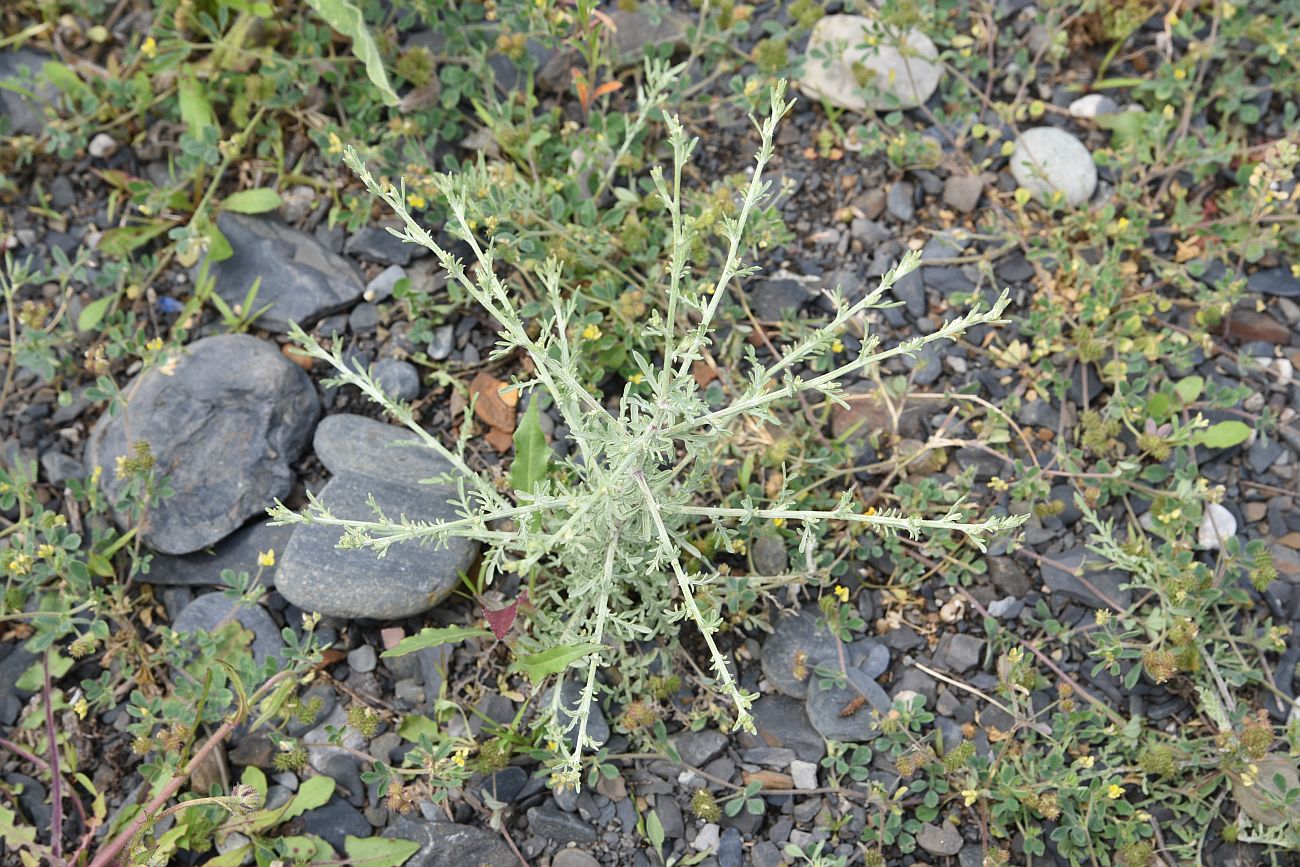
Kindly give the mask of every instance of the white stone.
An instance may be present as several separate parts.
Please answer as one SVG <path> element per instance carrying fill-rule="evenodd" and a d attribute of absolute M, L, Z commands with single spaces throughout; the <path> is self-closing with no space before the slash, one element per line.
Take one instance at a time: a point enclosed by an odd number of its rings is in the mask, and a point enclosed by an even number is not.
<path fill-rule="evenodd" d="M 797 760 L 793 760 L 790 765 L 790 770 L 795 788 L 801 790 L 812 790 L 818 788 L 818 767 L 815 763 Z"/>
<path fill-rule="evenodd" d="M 720 838 L 720 827 L 714 823 L 707 823 L 701 827 L 692 844 L 693 848 L 699 852 L 715 852 L 719 846 Z"/>
<path fill-rule="evenodd" d="M 1217 503 L 1209 503 L 1206 508 L 1201 525 L 1198 529 L 1198 546 L 1205 550 L 1217 550 L 1221 547 L 1221 543 L 1234 536 L 1237 530 L 1237 523 L 1235 518 L 1229 510 Z"/>
<path fill-rule="evenodd" d="M 901 47 L 885 44 L 867 45 L 867 37 L 872 33 L 871 20 L 865 16 L 839 14 L 826 16 L 819 20 L 813 29 L 804 58 L 804 74 L 800 82 L 801 89 L 814 98 L 823 98 L 834 105 L 855 111 L 915 108 L 925 103 L 936 90 L 942 73 L 937 50 L 930 38 L 918 30 L 908 31 Z M 854 68 L 865 70 L 873 76 L 871 84 L 879 93 L 869 103 Z"/>
<path fill-rule="evenodd" d="M 109 135 L 101 132 L 93 137 L 88 146 L 88 153 L 93 157 L 99 159 L 105 159 L 111 156 L 116 152 L 118 145 L 116 141 Z"/>
<path fill-rule="evenodd" d="M 1098 180 L 1096 167 L 1091 154 L 1079 139 L 1067 132 L 1053 127 L 1037 127 L 1025 131 L 1017 139 L 1010 163 L 1012 173 L 1019 185 L 1039 195 L 1048 196 L 1059 191 L 1069 206 L 1077 207 L 1087 202 L 1096 190 Z"/>
<path fill-rule="evenodd" d="M 1094 93 L 1088 94 L 1073 101 L 1068 107 L 1068 113 L 1075 118 L 1091 119 L 1102 115 L 1115 113 L 1119 111 L 1118 105 L 1108 96 Z"/>

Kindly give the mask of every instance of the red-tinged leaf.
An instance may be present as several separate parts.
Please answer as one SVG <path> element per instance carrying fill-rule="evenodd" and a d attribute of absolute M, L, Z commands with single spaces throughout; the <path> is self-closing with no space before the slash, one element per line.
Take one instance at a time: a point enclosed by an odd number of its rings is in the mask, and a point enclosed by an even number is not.
<path fill-rule="evenodd" d="M 592 100 L 597 99 L 603 96 L 616 91 L 622 87 L 622 82 L 618 81 L 610 81 L 598 86 L 592 94 Z"/>
<path fill-rule="evenodd" d="M 481 605 L 483 615 L 492 631 L 498 640 L 504 640 L 508 634 L 517 616 L 519 604 L 527 600 L 527 591 L 525 588 L 512 602 L 500 609 L 488 609 L 485 605 Z"/>

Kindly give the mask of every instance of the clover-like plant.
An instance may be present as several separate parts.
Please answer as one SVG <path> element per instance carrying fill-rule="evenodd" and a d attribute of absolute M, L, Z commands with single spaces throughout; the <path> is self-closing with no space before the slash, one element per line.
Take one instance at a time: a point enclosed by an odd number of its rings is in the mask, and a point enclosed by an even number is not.
<path fill-rule="evenodd" d="M 527 629 L 514 648 L 528 672 L 550 678 L 579 666 L 582 688 L 575 707 L 564 706 L 558 684 L 539 723 L 562 750 L 556 783 L 578 785 L 583 751 L 595 746 L 587 728 L 602 666 L 614 666 L 626 696 L 651 673 L 645 644 L 675 647 L 684 620 L 693 624 L 706 644 L 716 685 L 735 707 L 736 727 L 752 729 L 749 709 L 755 696 L 742 691 L 714 638 L 722 623 L 718 610 L 700 602 L 700 590 L 721 578 L 708 557 L 689 541 L 706 523 L 730 551 L 738 528 L 752 521 L 780 519 L 802 527 L 801 550 L 812 550 L 817 525 L 833 521 L 859 525 L 886 536 L 944 530 L 963 532 L 982 548 L 984 538 L 1020 524 L 1020 517 L 996 517 L 970 524 L 955 506 L 945 517 L 927 519 L 890 510 L 863 511 L 849 492 L 830 510 L 795 509 L 793 493 L 784 490 L 765 505 L 747 500 L 734 509 L 702 503 L 696 495 L 715 468 L 716 446 L 748 419 L 776 425 L 778 405 L 808 391 L 841 402 L 842 383 L 890 358 L 914 353 L 929 342 L 956 338 L 973 325 L 997 322 L 1008 301 L 1005 293 L 989 311 L 973 310 L 932 332 L 885 350 L 868 334 L 857 356 L 818 375 L 800 376 L 802 366 L 831 352 L 837 334 L 881 301 L 898 278 L 918 266 L 913 253 L 860 300 L 850 304 L 836 291 L 831 321 L 768 362 L 749 350 L 743 390 L 726 407 L 709 408 L 690 369 L 711 343 L 715 319 L 729 292 L 756 269 L 741 264 L 747 221 L 770 192 L 762 173 L 772 157 L 774 129 L 791 108 L 783 81 L 772 90 L 767 115 L 752 119 L 761 136 L 751 183 L 721 232 L 728 245 L 712 280 L 689 261 L 697 240 L 692 221 L 682 208 L 682 173 L 696 143 L 670 113 L 664 119 L 674 159 L 670 177 L 657 167 L 650 175 L 669 227 L 670 248 L 662 285 L 663 306 L 645 322 L 644 338 L 655 354 L 633 356 L 645 389 L 627 384 L 616 402 L 583 386 L 576 373 L 582 342 L 561 265 L 552 259 L 538 269 L 549 309 L 531 323 L 520 316 L 518 296 L 495 273 L 496 247 L 475 218 L 494 187 L 493 174 L 483 165 L 437 179 L 449 216 L 446 231 L 470 250 L 476 267 L 469 269 L 409 215 L 403 187 L 378 182 L 351 148 L 344 161 L 403 221 L 393 235 L 431 250 L 453 282 L 502 325 L 493 359 L 524 355 L 529 373 L 511 386 L 522 392 L 546 392 L 569 432 L 574 451 L 526 489 L 504 493 L 465 463 L 462 443 L 451 449 L 419 426 L 408 407 L 390 399 L 361 366 L 346 363 L 337 347 L 328 352 L 300 329 L 293 334 L 311 356 L 333 365 L 339 382 L 356 386 L 455 468 L 459 514 L 456 520 L 428 522 L 376 514 L 375 521 L 341 520 L 315 499 L 301 515 L 279 506 L 271 511 L 279 522 L 313 522 L 342 527 L 341 545 L 372 548 L 381 555 L 396 542 L 441 543 L 456 535 L 484 545 L 484 582 L 511 571 L 526 579 L 532 604 Z M 640 112 L 627 135 L 634 136 L 654 108 L 661 108 L 676 70 L 648 62 Z"/>

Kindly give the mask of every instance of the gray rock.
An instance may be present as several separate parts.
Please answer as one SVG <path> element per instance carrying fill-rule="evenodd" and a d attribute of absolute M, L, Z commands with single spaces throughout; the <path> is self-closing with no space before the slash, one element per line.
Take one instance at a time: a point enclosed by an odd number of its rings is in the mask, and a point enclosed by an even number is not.
<path fill-rule="evenodd" d="M 213 632 L 226 622 L 234 621 L 252 634 L 252 639 L 246 646 L 252 653 L 255 662 L 259 665 L 267 659 L 278 656 L 283 643 L 279 630 L 265 609 L 258 605 L 242 604 L 220 592 L 213 592 L 196 597 L 176 618 L 172 627 L 179 634 L 186 635 L 196 631 Z"/>
<path fill-rule="evenodd" d="M 896 298 L 904 303 L 908 314 L 914 318 L 919 318 L 926 315 L 928 311 L 928 300 L 926 296 L 924 281 L 922 277 L 921 268 L 910 272 L 900 277 L 892 287 L 892 291 Z"/>
<path fill-rule="evenodd" d="M 1019 185 L 1041 196 L 1050 196 L 1057 191 L 1061 193 L 1067 206 L 1077 207 L 1087 202 L 1097 188 L 1097 170 L 1091 154 L 1079 139 L 1069 133 L 1054 127 L 1037 127 L 1024 131 L 1016 141 L 1010 162 L 1011 171 Z"/>
<path fill-rule="evenodd" d="M 748 291 L 748 299 L 752 311 L 758 319 L 766 321 L 779 321 L 785 318 L 797 318 L 797 314 L 815 297 L 809 288 L 799 281 L 790 279 L 770 279 L 757 282 Z"/>
<path fill-rule="evenodd" d="M 848 647 L 849 662 L 868 677 L 874 679 L 880 677 L 888 668 L 890 661 L 890 651 L 886 646 L 870 638 L 865 638 L 854 642 Z"/>
<path fill-rule="evenodd" d="M 930 38 L 916 29 L 904 35 L 903 50 L 888 44 L 867 45 L 866 37 L 873 30 L 871 20 L 863 16 L 839 14 L 823 16 L 814 27 L 804 56 L 804 73 L 799 86 L 814 99 L 823 98 L 834 105 L 856 111 L 914 108 L 925 103 L 935 91 L 942 75 L 942 67 L 938 62 L 938 52 Z M 870 93 L 859 83 L 858 70 L 868 73 Z"/>
<path fill-rule="evenodd" d="M 693 767 L 701 768 L 720 754 L 728 745 L 728 738 L 720 732 L 712 729 L 705 729 L 700 731 L 688 731 L 671 737 L 669 741 L 681 757 L 684 763 Z"/>
<path fill-rule="evenodd" d="M 934 342 L 924 346 L 916 353 L 915 357 L 904 356 L 904 362 L 913 372 L 912 380 L 915 385 L 926 386 L 935 383 L 943 373 L 943 363 L 939 348 Z"/>
<path fill-rule="evenodd" d="M 975 209 L 982 194 L 984 185 L 983 179 L 978 176 L 958 176 L 954 175 L 946 179 L 942 196 L 942 201 L 947 205 L 962 213 L 970 213 Z"/>
<path fill-rule="evenodd" d="M 557 852 L 551 861 L 551 867 L 600 867 L 600 862 L 589 853 L 579 849 L 568 848 Z"/>
<path fill-rule="evenodd" d="M 49 56 L 33 50 L 23 48 L 0 53 L 0 80 L 5 86 L 0 88 L 0 117 L 4 118 L 3 129 L 5 135 L 39 135 L 45 128 L 44 109 L 57 99 L 59 91 L 43 72 L 43 65 L 51 60 Z"/>
<path fill-rule="evenodd" d="M 433 336 L 426 349 L 427 353 L 432 360 L 441 361 L 449 357 L 454 346 L 455 329 L 454 325 L 446 324 L 434 329 Z"/>
<path fill-rule="evenodd" d="M 522 768 L 515 766 L 509 766 L 496 772 L 481 784 L 480 789 L 483 793 L 502 803 L 509 803 L 515 800 L 528 782 L 528 775 Z"/>
<path fill-rule="evenodd" d="M 623 67 L 639 64 L 649 48 L 667 43 L 679 47 L 684 46 L 690 29 L 696 23 L 694 18 L 655 2 L 642 2 L 633 9 L 614 8 L 609 10 L 608 14 L 614 25 L 612 37 L 612 59 L 616 66 Z"/>
<path fill-rule="evenodd" d="M 406 271 L 401 265 L 391 265 L 366 284 L 363 297 L 366 302 L 376 303 L 387 299 L 392 296 L 395 287 L 398 282 L 408 277 Z"/>
<path fill-rule="evenodd" d="M 378 226 L 368 226 L 351 235 L 345 245 L 345 252 L 349 255 L 357 256 L 380 264 L 405 266 L 409 263 L 417 247 L 398 238 L 389 232 L 386 228 Z"/>
<path fill-rule="evenodd" d="M 345 851 L 345 838 L 349 836 L 366 839 L 372 835 L 372 826 L 358 810 L 336 795 L 321 807 L 305 812 L 302 817 L 305 832 L 323 838 L 341 854 Z M 406 863 L 412 864 L 413 860 Z"/>
<path fill-rule="evenodd" d="M 791 749 L 798 758 L 806 761 L 819 762 L 825 754 L 825 741 L 811 724 L 803 701 L 784 695 L 766 695 L 754 702 L 751 712 L 758 737 L 769 747 Z"/>
<path fill-rule="evenodd" d="M 597 838 L 597 832 L 593 825 L 575 814 L 562 811 L 549 803 L 527 810 L 527 816 L 530 832 L 556 842 L 563 843 L 571 842 L 582 843 L 594 842 Z"/>
<path fill-rule="evenodd" d="M 288 331 L 288 322 L 296 322 L 304 327 L 355 302 L 365 290 L 361 275 L 351 263 L 329 250 L 313 237 L 290 227 L 275 217 L 247 215 L 224 212 L 218 216 L 217 225 L 230 244 L 233 254 L 223 261 L 208 263 L 216 293 L 232 307 L 243 304 L 248 290 L 256 279 L 261 280 L 253 305 L 259 309 L 269 304 L 270 308 L 255 321 L 259 327 L 278 332 Z"/>
<path fill-rule="evenodd" d="M 1247 289 L 1258 293 L 1289 298 L 1300 297 L 1300 278 L 1293 274 L 1290 268 L 1285 266 L 1258 270 L 1247 278 Z"/>
<path fill-rule="evenodd" d="M 717 852 L 718 863 L 719 867 L 742 867 L 743 861 L 743 848 L 741 834 L 735 827 L 729 827 L 721 835 Z"/>
<path fill-rule="evenodd" d="M 59 451 L 46 451 L 40 457 L 40 463 L 44 476 L 49 483 L 59 485 L 71 480 L 84 478 L 85 474 L 85 468 L 81 461 Z"/>
<path fill-rule="evenodd" d="M 113 474 L 117 458 L 127 454 L 133 442 L 143 440 L 151 445 L 158 473 L 168 477 L 175 494 L 154 507 L 144 524 L 143 539 L 153 548 L 167 554 L 190 554 L 218 541 L 289 492 L 294 480 L 289 466 L 302 451 L 321 411 L 314 386 L 303 369 L 284 358 L 274 345 L 246 335 L 229 334 L 204 338 L 190 345 L 167 368 L 153 368 L 135 378 L 124 391 L 129 397 L 126 409 L 115 416 L 106 412 L 94 426 L 87 448 L 88 464 L 105 467 L 104 486 L 111 503 L 118 503 L 125 483 Z"/>
<path fill-rule="evenodd" d="M 1126 609 L 1131 600 L 1131 590 L 1119 588 L 1130 581 L 1128 574 L 1116 569 L 1095 569 L 1104 563 L 1099 556 L 1088 551 L 1083 546 L 1062 553 L 1051 555 L 1051 559 L 1062 565 L 1064 569 L 1044 562 L 1040 565 L 1042 581 L 1055 593 L 1066 596 L 1093 608 L 1110 607 L 1110 603 L 1094 592 L 1093 587 Z M 1082 575 L 1092 587 L 1082 582 L 1077 574 Z"/>
<path fill-rule="evenodd" d="M 684 818 L 679 805 L 670 795 L 657 795 L 654 802 L 654 811 L 658 817 L 663 828 L 666 841 L 674 841 L 684 836 L 685 832 Z"/>
<path fill-rule="evenodd" d="M 996 618 L 1006 620 L 1012 620 L 1018 617 L 1024 608 L 1024 601 L 1011 596 L 991 601 L 987 607 L 989 614 Z"/>
<path fill-rule="evenodd" d="M 930 854 L 941 856 L 955 856 L 961 850 L 964 841 L 959 831 L 950 822 L 944 822 L 938 826 L 928 823 L 923 825 L 920 833 L 917 837 L 918 844 Z"/>
<path fill-rule="evenodd" d="M 826 739 L 844 742 L 864 743 L 874 739 L 880 732 L 873 724 L 873 709 L 883 715 L 893 707 L 889 697 L 877 683 L 856 669 L 849 669 L 847 683 L 843 686 L 834 686 L 828 689 L 821 689 L 815 684 L 810 686 L 807 701 L 807 715 L 814 728 Z"/>
<path fill-rule="evenodd" d="M 958 673 L 963 673 L 979 664 L 983 653 L 984 641 L 968 634 L 960 633 L 946 633 L 941 640 L 934 655 L 934 662 L 936 666 Z"/>
<path fill-rule="evenodd" d="M 372 369 L 372 373 L 377 383 L 388 396 L 399 402 L 408 402 L 418 397 L 420 390 L 420 376 L 414 365 L 402 360 L 387 358 L 376 363 Z"/>
<path fill-rule="evenodd" d="M 780 848 L 768 839 L 755 843 L 750 852 L 751 864 L 755 867 L 784 867 L 787 863 Z"/>
<path fill-rule="evenodd" d="M 755 542 L 751 550 L 751 562 L 756 573 L 765 576 L 771 576 L 782 575 L 788 570 L 789 564 L 788 550 L 784 539 L 777 535 L 771 534 L 761 534 Z"/>
<path fill-rule="evenodd" d="M 361 335 L 367 335 L 372 333 L 377 329 L 379 321 L 379 310 L 376 304 L 368 302 L 361 302 L 350 312 L 348 319 L 348 328 L 353 333 Z"/>
<path fill-rule="evenodd" d="M 815 665 L 839 658 L 835 639 L 824 624 L 819 624 L 820 612 L 813 606 L 792 615 L 783 613 L 773 625 L 773 633 L 766 638 L 761 649 L 760 662 L 764 676 L 781 693 L 796 698 L 804 698 L 807 694 Z"/>
<path fill-rule="evenodd" d="M 185 555 L 155 555 L 151 560 L 149 572 L 139 575 L 141 581 L 159 585 L 222 586 L 221 572 L 227 569 L 256 575 L 259 569 L 258 560 L 259 554 L 269 551 L 274 552 L 278 561 L 294 529 L 290 526 L 274 526 L 265 521 L 256 521 L 246 525 L 211 547 Z M 277 566 L 262 568 L 262 585 L 270 588 L 274 588 Z"/>
<path fill-rule="evenodd" d="M 347 653 L 347 662 L 349 667 L 353 672 L 366 673 L 374 671 L 377 666 L 377 653 L 371 645 L 362 645 Z"/>
<path fill-rule="evenodd" d="M 279 566 L 276 589 L 290 602 L 305 610 L 345 618 L 398 619 L 426 611 L 447 596 L 473 561 L 476 547 L 465 539 L 452 539 L 442 548 L 403 542 L 392 546 L 381 560 L 367 549 L 339 549 L 339 529 L 320 525 L 296 525 Z M 454 520 L 458 515 L 450 500 L 456 489 L 446 484 L 422 485 L 418 482 L 453 472 L 452 466 L 426 447 L 408 443 L 411 438 L 405 430 L 356 415 L 334 415 L 321 422 L 314 441 L 316 455 L 334 476 L 317 495 L 337 517 L 372 519 L 371 496 L 393 521 L 405 517 L 414 521 Z"/>
<path fill-rule="evenodd" d="M 906 181 L 898 181 L 890 186 L 887 195 L 887 209 L 890 215 L 902 222 L 909 222 L 915 217 L 915 207 L 913 202 L 914 188 L 912 184 Z"/>

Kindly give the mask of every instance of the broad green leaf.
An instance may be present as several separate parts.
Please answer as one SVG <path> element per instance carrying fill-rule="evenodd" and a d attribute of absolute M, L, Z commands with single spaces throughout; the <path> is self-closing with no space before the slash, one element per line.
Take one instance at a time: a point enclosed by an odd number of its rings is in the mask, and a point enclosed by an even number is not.
<path fill-rule="evenodd" d="M 307 864 L 314 863 L 316 859 L 334 858 L 334 850 L 325 840 L 313 835 L 300 835 L 296 836 L 281 837 L 277 838 L 277 847 L 280 853 L 289 858 L 295 863 Z"/>
<path fill-rule="evenodd" d="M 148 223 L 111 228 L 103 234 L 96 249 L 110 257 L 123 257 L 162 234 L 174 225 L 171 221 L 157 221 Z"/>
<path fill-rule="evenodd" d="M 513 438 L 515 455 L 510 469 L 510 482 L 515 491 L 530 492 L 536 484 L 545 478 L 551 453 L 541 426 L 537 402 L 532 400 L 523 418 L 514 431 Z"/>
<path fill-rule="evenodd" d="M 42 688 L 44 676 L 42 663 L 38 661 L 31 664 L 18 679 L 14 685 L 16 689 L 28 692 L 39 692 Z M 51 649 L 50 662 L 50 672 L 52 681 L 56 681 L 63 677 L 71 667 L 73 660 Z"/>
<path fill-rule="evenodd" d="M 202 86 L 191 69 L 187 68 L 181 73 L 178 82 L 178 94 L 181 117 L 190 135 L 197 139 L 202 139 L 205 130 L 212 128 L 219 129 L 214 111 L 203 90 Z"/>
<path fill-rule="evenodd" d="M 259 795 L 264 800 L 266 796 L 268 784 L 265 774 L 261 769 L 251 765 L 246 767 L 241 777 L 241 782 L 252 787 Z"/>
<path fill-rule="evenodd" d="M 204 862 L 204 867 L 240 867 L 253 850 L 253 844 L 251 843 L 235 848 Z"/>
<path fill-rule="evenodd" d="M 429 647 L 435 647 L 444 644 L 458 642 L 472 637 L 487 636 L 491 634 L 488 630 L 475 627 L 462 627 L 454 626 L 442 628 L 425 628 L 415 635 L 406 637 L 393 648 L 382 653 L 382 657 L 393 657 L 405 655 Z"/>
<path fill-rule="evenodd" d="M 295 796 L 287 806 L 284 812 L 280 814 L 279 821 L 283 822 L 324 805 L 332 795 L 336 785 L 333 779 L 324 775 L 313 777 L 303 782 Z"/>
<path fill-rule="evenodd" d="M 402 738 L 415 743 L 421 735 L 427 735 L 432 739 L 436 737 L 439 731 L 437 723 L 425 716 L 415 714 L 411 714 L 404 717 L 397 731 Z"/>
<path fill-rule="evenodd" d="M 353 867 L 399 867 L 421 848 L 419 843 L 400 839 L 376 837 L 364 839 L 347 835 L 345 839 L 345 851 Z"/>
<path fill-rule="evenodd" d="M 61 63 L 51 61 L 43 64 L 42 69 L 43 76 L 60 91 L 66 94 L 77 93 L 87 96 L 93 92 L 71 68 Z"/>
<path fill-rule="evenodd" d="M 378 90 L 385 104 L 389 106 L 396 106 L 400 101 L 389 83 L 378 49 L 367 27 L 361 10 L 349 0 L 308 0 L 309 5 L 335 30 L 352 39 L 354 55 L 364 63 L 368 77 Z"/>
<path fill-rule="evenodd" d="M 1149 418 L 1159 421 L 1163 421 L 1168 418 L 1173 408 L 1173 402 L 1167 393 L 1160 392 L 1151 395 L 1148 400 L 1146 412 Z"/>
<path fill-rule="evenodd" d="M 647 837 L 653 848 L 657 851 L 661 851 L 665 841 L 665 831 L 659 818 L 656 812 L 652 811 L 647 814 L 645 826 Z"/>
<path fill-rule="evenodd" d="M 592 643 L 581 643 L 573 645 L 559 646 L 546 651 L 517 659 L 514 664 L 515 668 L 524 672 L 529 679 L 535 684 L 539 683 L 547 677 L 564 671 L 573 663 L 582 658 L 605 649 L 604 645 Z"/>
<path fill-rule="evenodd" d="M 1192 375 L 1184 378 L 1174 385 L 1174 390 L 1184 404 L 1189 404 L 1195 401 L 1200 395 L 1203 389 L 1204 383 L 1203 377 L 1196 375 Z"/>
<path fill-rule="evenodd" d="M 1245 441 L 1251 435 L 1251 429 L 1248 425 L 1240 421 L 1233 420 L 1216 423 L 1200 433 L 1198 439 L 1200 443 L 1210 448 L 1226 448 L 1237 445 Z"/>
<path fill-rule="evenodd" d="M 257 214 L 269 212 L 279 207 L 281 203 L 281 197 L 274 189 L 263 187 L 236 192 L 224 199 L 221 204 L 222 210 L 245 214 Z"/>
<path fill-rule="evenodd" d="M 100 324 L 116 297 L 114 293 L 101 298 L 97 299 L 84 307 L 78 315 L 77 322 L 78 331 L 84 332 L 92 330 Z"/>

